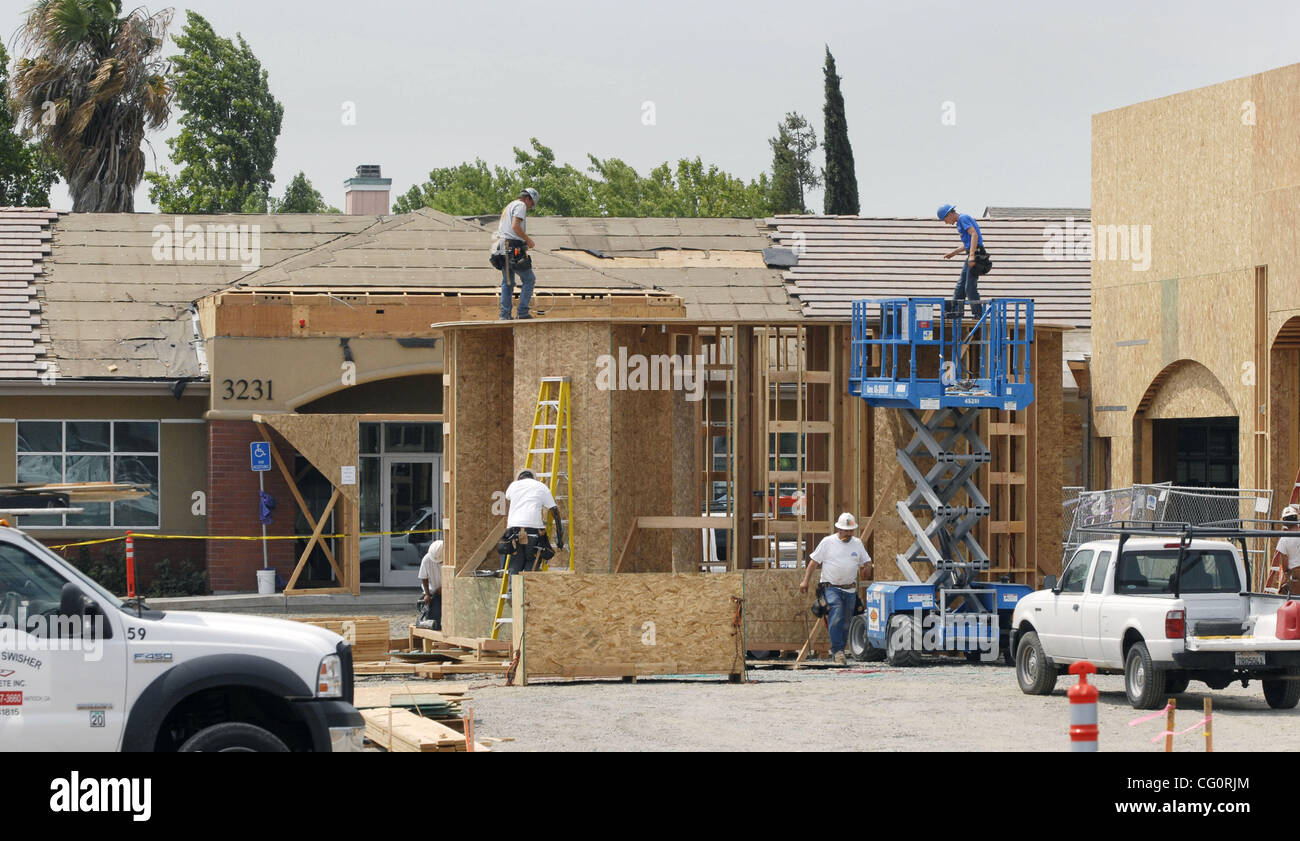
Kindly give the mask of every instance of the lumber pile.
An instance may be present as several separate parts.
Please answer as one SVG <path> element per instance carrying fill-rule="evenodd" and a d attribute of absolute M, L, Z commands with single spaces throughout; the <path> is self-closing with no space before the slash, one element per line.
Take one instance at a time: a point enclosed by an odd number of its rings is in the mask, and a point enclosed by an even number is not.
<path fill-rule="evenodd" d="M 408 669 L 417 677 L 428 679 L 440 679 L 450 675 L 479 674 L 505 674 L 509 668 L 511 656 L 509 641 L 481 638 L 459 637 L 435 630 L 420 628 L 411 624 L 408 639 L 409 650 L 435 655 L 438 662 L 400 664 L 399 668 Z"/>
<path fill-rule="evenodd" d="M 387 707 L 362 710 L 367 738 L 377 745 L 391 752 L 466 752 L 470 750 L 466 736 L 434 720 L 420 716 L 406 709 Z M 473 751 L 491 751 L 486 744 L 474 742 Z"/>
<path fill-rule="evenodd" d="M 351 644 L 353 650 L 354 674 L 374 674 L 383 672 L 363 671 L 355 666 L 374 663 L 382 663 L 388 661 L 389 631 L 389 621 L 373 616 L 359 616 L 355 617 L 295 617 L 294 621 L 321 627 L 340 635 Z"/>

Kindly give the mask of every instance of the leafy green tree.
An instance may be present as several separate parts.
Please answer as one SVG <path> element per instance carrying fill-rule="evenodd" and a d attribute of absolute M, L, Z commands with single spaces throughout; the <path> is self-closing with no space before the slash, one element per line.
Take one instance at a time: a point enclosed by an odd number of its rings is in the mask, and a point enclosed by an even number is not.
<path fill-rule="evenodd" d="M 145 173 L 145 157 L 142 146 L 147 131 L 162 129 L 168 121 L 171 93 L 165 78 L 167 64 L 160 55 L 171 16 L 170 10 L 150 16 L 138 9 L 121 17 L 121 0 L 39 0 L 30 7 L 18 35 L 22 56 L 12 77 L 12 100 L 24 127 L 34 132 L 69 188 L 75 212 L 131 212 L 134 208 L 134 193 Z"/>
<path fill-rule="evenodd" d="M 341 213 L 339 209 L 329 206 L 301 170 L 290 182 L 282 199 L 270 201 L 270 211 L 274 213 Z"/>
<path fill-rule="evenodd" d="M 11 109 L 8 92 L 8 68 L 9 56 L 0 42 L 0 206 L 35 207 L 49 206 L 49 190 L 57 176 L 53 163 L 38 144 L 30 142 L 18 132 L 15 117 Z"/>
<path fill-rule="evenodd" d="M 859 211 L 859 197 L 853 157 L 847 131 L 844 102 L 833 56 L 827 46 L 825 64 L 824 144 L 826 163 L 824 174 L 825 183 L 824 212 L 829 215 L 857 215 Z"/>
<path fill-rule="evenodd" d="M 490 168 L 483 160 L 477 159 L 472 163 L 463 163 L 453 167 L 438 168 L 429 173 L 429 180 L 413 187 L 394 201 L 393 209 L 396 214 L 409 213 L 424 206 L 456 216 L 470 216 L 496 214 L 518 195 L 520 187 L 516 173 L 503 167 Z"/>
<path fill-rule="evenodd" d="M 716 165 L 705 166 L 699 158 L 679 160 L 675 167 L 665 162 L 644 176 L 618 158 L 601 159 L 588 154 L 588 172 L 556 163 L 553 151 L 533 138 L 530 152 L 515 148 L 516 169 L 490 168 L 481 160 L 431 171 L 429 181 L 411 188 L 393 204 L 396 213 L 406 213 L 425 206 L 455 215 L 496 215 L 526 185 L 539 190 L 537 215 L 663 217 L 720 216 L 749 217 L 767 215 L 769 183 L 765 174 L 748 183 L 719 169 Z"/>
<path fill-rule="evenodd" d="M 238 44 L 217 35 L 202 15 L 189 11 L 185 28 L 174 41 L 182 51 L 175 59 L 173 82 L 182 111 L 180 134 L 168 140 L 172 161 L 181 168 L 178 173 L 148 172 L 151 199 L 163 213 L 207 213 L 266 212 L 273 178 L 272 172 L 284 109 L 270 91 L 267 73 L 240 34 Z"/>
<path fill-rule="evenodd" d="M 778 125 L 778 136 L 768 139 L 773 151 L 773 172 L 770 201 L 773 213 L 807 213 L 806 200 L 806 190 L 820 185 L 821 179 L 810 157 L 818 146 L 815 131 L 803 117 L 796 112 L 789 112 Z"/>

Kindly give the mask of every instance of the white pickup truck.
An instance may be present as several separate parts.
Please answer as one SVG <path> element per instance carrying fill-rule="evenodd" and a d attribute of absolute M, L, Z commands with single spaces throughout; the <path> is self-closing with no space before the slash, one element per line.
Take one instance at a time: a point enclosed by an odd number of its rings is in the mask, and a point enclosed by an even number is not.
<path fill-rule="evenodd" d="M 362 745 L 365 724 L 353 705 L 352 649 L 341 637 L 323 629 L 291 621 L 209 613 L 163 612 L 123 602 L 20 530 L 0 525 L 0 751 L 357 751 Z"/>
<path fill-rule="evenodd" d="M 1250 593 L 1247 571 L 1236 545 L 1220 540 L 1190 540 L 1182 549 L 1178 538 L 1128 538 L 1118 559 L 1119 539 L 1086 542 L 1073 553 L 1059 580 L 1021 599 L 1012 616 L 1012 645 L 1019 685 L 1026 694 L 1049 694 L 1070 663 L 1088 660 L 1103 673 L 1123 673 L 1128 700 L 1137 709 L 1158 709 L 1169 695 L 1184 691 L 1192 679 L 1200 681 L 1219 690 L 1237 680 L 1261 679 L 1267 704 L 1276 709 L 1293 709 L 1300 700 L 1300 640 L 1281 640 L 1276 637 L 1276 613 L 1285 601 L 1283 597 Z M 1185 553 L 1180 575 L 1174 576 L 1180 552 Z"/>

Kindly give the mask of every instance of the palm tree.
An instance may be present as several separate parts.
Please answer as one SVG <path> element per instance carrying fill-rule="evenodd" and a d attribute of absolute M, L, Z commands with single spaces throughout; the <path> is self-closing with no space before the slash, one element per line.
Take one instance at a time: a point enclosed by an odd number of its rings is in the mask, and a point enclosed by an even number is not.
<path fill-rule="evenodd" d="M 24 53 L 12 80 L 14 108 L 54 157 L 73 197 L 73 212 L 132 212 L 134 194 L 145 172 L 144 133 L 162 128 L 167 123 L 171 94 L 166 82 L 167 62 L 160 56 L 172 10 L 152 15 L 139 8 L 122 18 L 120 0 L 38 0 L 29 10 L 18 37 Z"/>

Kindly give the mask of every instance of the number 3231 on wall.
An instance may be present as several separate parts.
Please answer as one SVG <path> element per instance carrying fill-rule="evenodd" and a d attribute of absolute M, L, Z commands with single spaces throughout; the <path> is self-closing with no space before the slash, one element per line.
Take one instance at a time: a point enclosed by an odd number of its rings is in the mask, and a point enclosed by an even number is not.
<path fill-rule="evenodd" d="M 272 380 L 251 379 L 253 380 L 240 379 L 234 380 L 226 379 L 222 381 L 222 400 L 273 400 L 272 389 Z"/>

